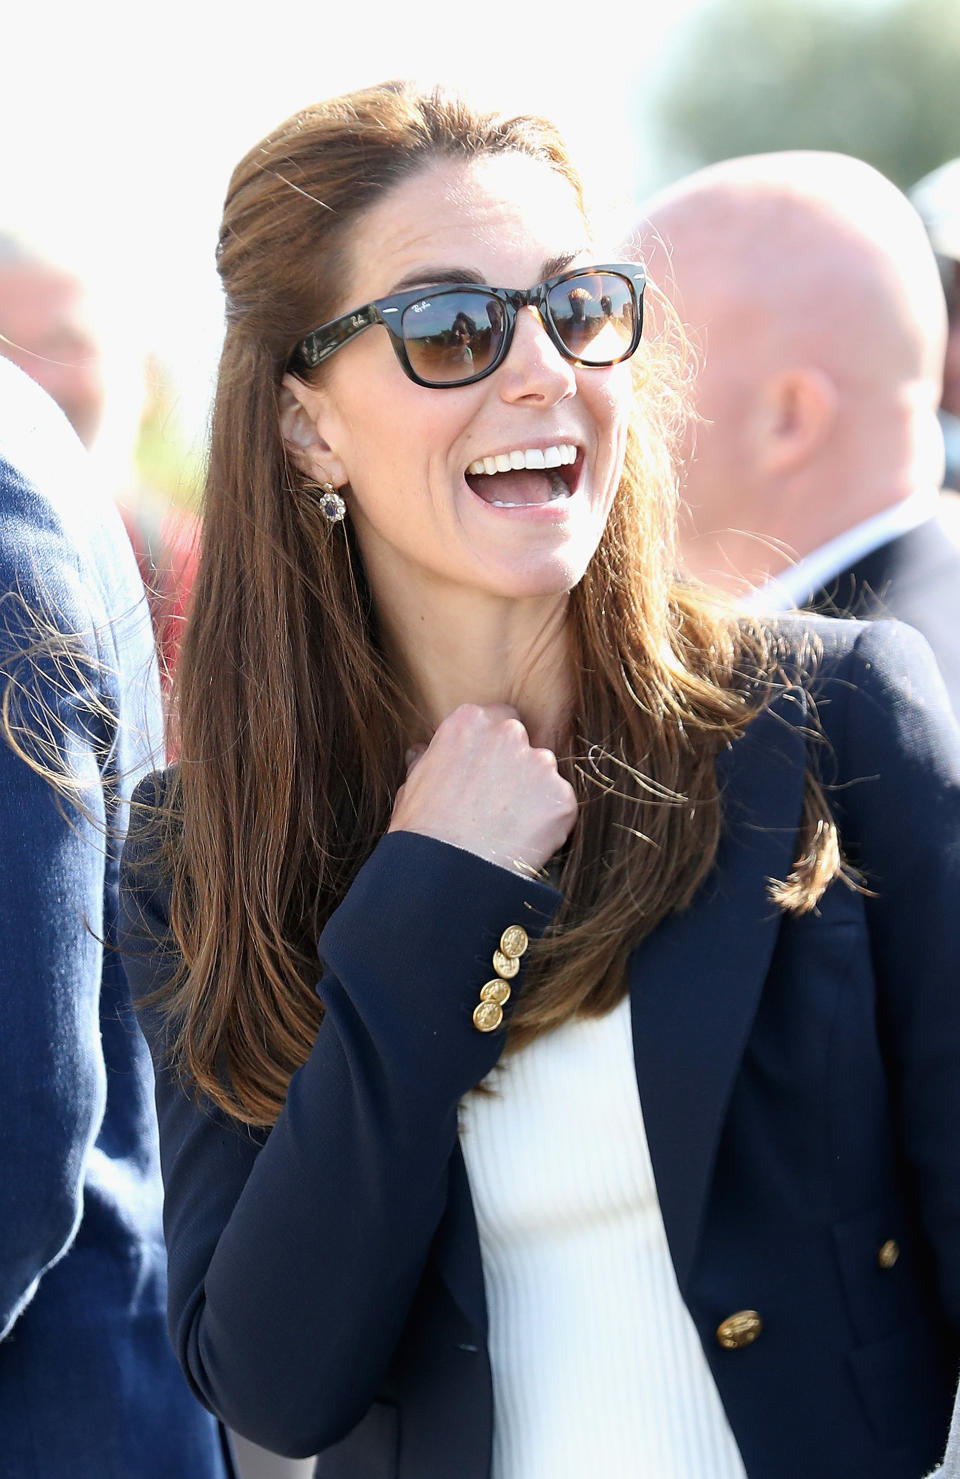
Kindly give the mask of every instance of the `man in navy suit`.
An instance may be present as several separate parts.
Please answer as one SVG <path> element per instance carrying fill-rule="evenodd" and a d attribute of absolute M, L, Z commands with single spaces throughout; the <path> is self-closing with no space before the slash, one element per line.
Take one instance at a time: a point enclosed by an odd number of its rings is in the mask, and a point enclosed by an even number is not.
<path fill-rule="evenodd" d="M 943 442 L 938 422 L 946 339 L 946 312 L 940 275 L 920 217 L 891 182 L 859 160 L 830 153 L 786 152 L 727 161 L 696 172 L 648 202 L 641 214 L 636 243 L 690 331 L 698 352 L 697 425 L 686 466 L 683 553 L 691 573 L 741 592 L 752 588 L 754 604 L 767 610 L 812 604 L 832 614 L 899 617 L 919 629 L 933 647 L 956 712 L 960 712 L 960 499 L 942 496 Z"/>
<path fill-rule="evenodd" d="M 228 1471 L 216 1425 L 190 1394 L 173 1357 L 166 1329 L 160 1182 L 149 1059 L 136 1024 L 116 943 L 119 856 L 132 787 L 161 751 L 159 692 L 149 618 L 129 541 L 113 504 L 90 484 L 84 451 L 54 403 L 15 367 L 0 359 L 0 837 L 0 946 L 3 956 L 3 1022 L 0 1034 L 0 1479 L 223 1479 Z"/>

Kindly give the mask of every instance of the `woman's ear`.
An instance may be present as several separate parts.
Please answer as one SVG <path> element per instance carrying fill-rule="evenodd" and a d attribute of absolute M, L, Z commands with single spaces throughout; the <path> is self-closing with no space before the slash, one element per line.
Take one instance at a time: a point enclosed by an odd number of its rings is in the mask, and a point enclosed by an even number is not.
<path fill-rule="evenodd" d="M 279 393 L 280 430 L 287 450 L 300 470 L 320 483 L 331 482 L 336 486 L 341 486 L 349 480 L 339 458 L 321 432 L 320 425 L 323 404 L 321 394 L 307 383 L 288 373 L 283 378 Z"/>

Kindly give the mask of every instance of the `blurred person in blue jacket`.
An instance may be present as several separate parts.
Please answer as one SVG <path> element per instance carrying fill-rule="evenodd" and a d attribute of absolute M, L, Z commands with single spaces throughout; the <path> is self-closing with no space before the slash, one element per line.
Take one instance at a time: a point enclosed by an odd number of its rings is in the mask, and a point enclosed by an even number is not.
<path fill-rule="evenodd" d="M 93 486 L 82 447 L 52 401 L 15 367 L 0 359 L 0 680 L 3 732 L 0 741 L 0 940 L 4 963 L 4 1015 L 0 1055 L 0 1479 L 224 1479 L 229 1470 L 216 1425 L 191 1396 L 174 1360 L 165 1325 L 166 1278 L 161 1223 L 161 1190 L 149 1057 L 133 1017 L 116 939 L 119 855 L 131 791 L 161 747 L 159 688 L 147 609 L 135 563 L 116 508 Z"/>

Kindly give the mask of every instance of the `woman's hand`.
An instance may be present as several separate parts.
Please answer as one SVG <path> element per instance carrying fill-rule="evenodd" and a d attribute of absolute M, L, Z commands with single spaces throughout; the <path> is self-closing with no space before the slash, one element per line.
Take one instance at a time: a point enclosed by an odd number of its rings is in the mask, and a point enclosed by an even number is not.
<path fill-rule="evenodd" d="M 398 791 L 388 831 L 409 830 L 457 846 L 500 866 L 523 873 L 541 868 L 566 840 L 577 818 L 577 803 L 573 787 L 558 774 L 555 754 L 550 750 L 532 748 L 526 730 L 512 706 L 494 705 L 461 705 L 442 721 L 428 746 L 412 757 L 405 782 Z"/>

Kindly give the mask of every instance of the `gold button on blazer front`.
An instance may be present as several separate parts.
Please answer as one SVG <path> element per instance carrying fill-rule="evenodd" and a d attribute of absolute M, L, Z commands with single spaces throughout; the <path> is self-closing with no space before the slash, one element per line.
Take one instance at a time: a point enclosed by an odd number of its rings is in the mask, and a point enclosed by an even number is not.
<path fill-rule="evenodd" d="M 884 1242 L 877 1252 L 877 1263 L 882 1270 L 892 1269 L 899 1259 L 900 1253 L 899 1245 L 896 1240 L 891 1239 Z"/>
<path fill-rule="evenodd" d="M 761 1316 L 754 1310 L 744 1310 L 735 1313 L 723 1320 L 717 1328 L 716 1335 L 718 1342 L 724 1349 L 737 1350 L 749 1345 L 754 1341 L 762 1331 L 763 1323 Z"/>

